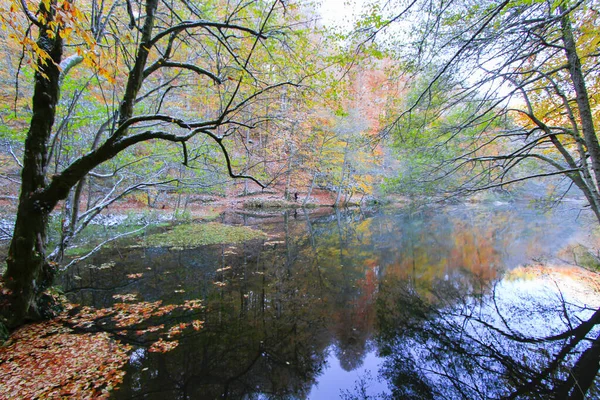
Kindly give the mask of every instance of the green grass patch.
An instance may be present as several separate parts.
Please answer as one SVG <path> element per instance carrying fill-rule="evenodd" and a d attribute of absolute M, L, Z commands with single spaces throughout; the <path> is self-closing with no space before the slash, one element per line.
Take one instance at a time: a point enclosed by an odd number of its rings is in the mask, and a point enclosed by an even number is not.
<path fill-rule="evenodd" d="M 190 248 L 204 245 L 219 244 L 238 243 L 255 239 L 265 239 L 267 236 L 264 232 L 246 227 L 232 226 L 213 222 L 204 224 L 187 224 L 175 226 L 171 231 L 151 235 L 146 238 L 145 245 L 153 247 L 175 247 Z"/>
<path fill-rule="evenodd" d="M 71 247 L 67 248 L 64 252 L 65 257 L 81 257 L 92 251 L 95 247 L 96 246 L 87 245 L 89 246 L 81 246 Z"/>
<path fill-rule="evenodd" d="M 573 257 L 576 265 L 595 271 L 600 271 L 600 258 L 596 255 L 590 252 L 585 246 L 581 245 L 575 245 L 572 250 Z"/>
<path fill-rule="evenodd" d="M 146 229 L 135 232 L 134 231 L 143 227 L 143 225 L 119 225 L 107 228 L 100 225 L 90 225 L 82 232 L 80 236 L 76 237 L 74 244 L 65 250 L 65 256 L 70 257 L 80 257 L 85 255 L 94 249 L 97 245 L 118 235 L 129 232 L 134 232 L 121 237 L 113 241 L 106 243 L 104 247 L 108 248 L 121 246 L 130 242 L 135 238 L 143 235 L 150 231 L 163 228 L 163 230 L 171 224 L 167 222 L 162 222 L 149 225 Z"/>
<path fill-rule="evenodd" d="M 207 211 L 204 211 L 196 218 L 202 221 L 209 222 L 214 221 L 220 217 L 222 212 L 211 209 Z"/>

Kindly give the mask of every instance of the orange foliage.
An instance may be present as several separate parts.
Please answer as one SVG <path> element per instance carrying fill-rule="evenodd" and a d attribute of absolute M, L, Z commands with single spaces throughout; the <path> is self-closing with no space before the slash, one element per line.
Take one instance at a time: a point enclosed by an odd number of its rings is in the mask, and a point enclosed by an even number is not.
<path fill-rule="evenodd" d="M 178 346 L 178 341 L 165 341 L 161 338 L 156 342 L 152 344 L 148 351 L 151 352 L 155 352 L 164 353 L 169 351 L 173 349 Z"/>
<path fill-rule="evenodd" d="M 25 326 L 14 332 L 7 343 L 0 350 L 0 397 L 6 399 L 31 398 L 53 398 L 74 397 L 82 399 L 108 398 L 112 389 L 122 382 L 125 373 L 121 368 L 127 363 L 130 347 L 111 338 L 108 333 L 78 334 L 55 320 Z"/>
<path fill-rule="evenodd" d="M 453 224 L 453 243 L 447 250 L 432 254 L 427 247 L 417 246 L 413 248 L 411 256 L 403 257 L 400 262 L 389 266 L 386 271 L 386 276 L 404 279 L 411 278 L 416 280 L 427 289 L 433 281 L 445 279 L 446 275 L 456 271 L 464 271 L 475 277 L 482 283 L 490 282 L 497 278 L 497 266 L 502 265 L 501 255 L 495 246 L 495 237 L 496 232 L 493 226 L 484 228 L 471 225 L 465 221 L 455 220 Z"/>
<path fill-rule="evenodd" d="M 178 340 L 170 340 L 188 327 L 196 331 L 202 329 L 203 321 L 197 320 L 185 323 L 178 323 L 168 328 L 163 324 L 134 329 L 152 318 L 164 317 L 175 310 L 188 311 L 202 309 L 201 300 L 187 300 L 181 305 L 163 305 L 159 302 L 118 303 L 109 308 L 97 309 L 89 307 L 75 308 L 69 305 L 68 310 L 53 320 L 24 326 L 13 333 L 4 346 L 0 348 L 0 398 L 4 399 L 73 397 L 80 398 L 108 398 L 112 389 L 122 382 L 125 373 L 122 369 L 127 362 L 130 346 L 122 343 L 107 332 L 79 333 L 75 331 L 101 331 L 106 328 L 108 322 L 120 329 L 115 335 L 124 338 L 130 333 L 141 336 L 151 333 L 167 337 L 148 341 L 148 351 L 164 353 L 178 347 Z M 123 295 L 122 298 L 136 298 L 132 295 Z"/>

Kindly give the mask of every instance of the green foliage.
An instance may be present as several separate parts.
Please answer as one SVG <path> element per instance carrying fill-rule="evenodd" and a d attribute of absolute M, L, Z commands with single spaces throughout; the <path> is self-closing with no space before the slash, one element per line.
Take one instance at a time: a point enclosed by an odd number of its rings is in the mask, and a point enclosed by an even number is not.
<path fill-rule="evenodd" d="M 456 2 L 446 5 L 415 1 L 409 13 L 415 20 L 396 43 L 410 73 L 405 103 L 391 109 L 393 125 L 389 130 L 400 172 L 389 176 L 383 185 L 386 191 L 431 194 L 432 190 L 467 194 L 482 190 L 503 188 L 510 184 L 520 186 L 529 179 L 565 177 L 584 194 L 598 218 L 597 193 L 598 181 L 588 166 L 596 162 L 600 149 L 595 138 L 598 130 L 597 113 L 593 111 L 599 93 L 597 76 L 598 14 L 587 2 L 525 0 L 502 2 L 484 0 L 477 2 Z"/>
<path fill-rule="evenodd" d="M 577 245 L 572 248 L 572 255 L 575 262 L 578 265 L 594 271 L 600 271 L 600 259 L 597 255 L 592 253 L 589 249 L 582 245 Z"/>
<path fill-rule="evenodd" d="M 409 110 L 398 118 L 390 131 L 393 152 L 399 163 L 394 175 L 387 177 L 383 185 L 384 192 L 423 196 L 443 195 L 453 193 L 464 187 L 473 177 L 483 173 L 489 165 L 483 162 L 472 164 L 469 160 L 474 157 L 491 156 L 504 149 L 492 141 L 482 148 L 482 144 L 491 139 L 495 133 L 504 131 L 515 125 L 511 119 L 495 118 L 499 112 L 492 101 L 479 100 L 478 93 L 461 93 L 462 83 L 451 76 L 444 75 L 434 80 L 435 70 L 421 75 L 411 85 L 402 108 Z M 520 168 L 532 170 L 536 167 L 523 162 Z"/>
<path fill-rule="evenodd" d="M 177 221 L 184 222 L 188 222 L 192 220 L 192 215 L 190 211 L 188 210 L 182 210 L 180 209 L 175 211 L 174 215 L 174 219 Z"/>
<path fill-rule="evenodd" d="M 176 247 L 191 248 L 206 245 L 216 244 L 239 243 L 250 240 L 266 238 L 266 234 L 260 231 L 245 227 L 237 226 L 231 226 L 213 222 L 205 224 L 194 224 L 180 225 L 176 226 L 169 232 L 150 235 L 145 240 L 145 245 L 155 247 Z"/>

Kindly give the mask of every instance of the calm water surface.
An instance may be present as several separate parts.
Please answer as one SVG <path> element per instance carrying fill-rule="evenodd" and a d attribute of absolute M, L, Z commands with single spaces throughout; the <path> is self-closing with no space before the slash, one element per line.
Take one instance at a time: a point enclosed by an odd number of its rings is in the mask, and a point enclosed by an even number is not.
<path fill-rule="evenodd" d="M 237 245 L 206 246 L 194 249 L 144 248 L 144 238 L 102 251 L 87 264 L 74 267 L 62 280 L 73 302 L 100 307 L 112 306 L 116 294 L 136 294 L 139 300 L 180 303 L 187 299 L 202 299 L 204 308 L 197 317 L 205 321 L 202 330 L 184 333 L 177 348 L 165 354 L 148 352 L 144 346 L 135 347 L 123 385 L 113 394 L 116 399 L 145 398 L 240 399 L 491 398 L 511 395 L 550 364 L 565 342 L 533 343 L 521 339 L 556 334 L 568 329 L 569 319 L 587 318 L 598 305 L 595 298 L 583 298 L 547 280 L 510 274 L 511 270 L 534 259 L 555 257 L 561 249 L 589 234 L 590 221 L 568 206 L 549 212 L 512 204 L 438 207 L 415 213 L 406 211 L 348 212 L 312 217 L 302 211 L 281 213 L 267 218 L 233 215 L 225 217 L 229 222 L 249 225 L 267 232 L 270 238 Z M 561 360 L 560 368 L 539 380 L 551 389 L 577 359 L 577 352 Z M 142 273 L 142 278 L 132 280 L 127 274 Z M 539 398 L 548 398 L 538 388 Z"/>

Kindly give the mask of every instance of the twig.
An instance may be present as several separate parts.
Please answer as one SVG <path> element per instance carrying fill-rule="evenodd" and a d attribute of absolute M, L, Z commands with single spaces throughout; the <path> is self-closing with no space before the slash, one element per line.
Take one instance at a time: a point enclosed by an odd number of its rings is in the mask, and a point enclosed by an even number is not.
<path fill-rule="evenodd" d="M 147 228 L 150 224 L 147 224 L 142 227 L 135 230 L 118 235 L 111 238 L 99 244 L 95 248 L 85 255 L 81 257 L 76 258 L 66 265 L 60 268 L 61 271 L 65 271 L 72 266 L 88 258 L 97 252 L 105 245 L 120 238 L 137 233 Z"/>

